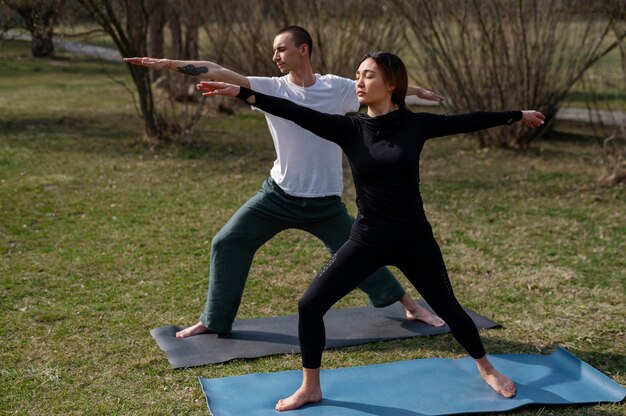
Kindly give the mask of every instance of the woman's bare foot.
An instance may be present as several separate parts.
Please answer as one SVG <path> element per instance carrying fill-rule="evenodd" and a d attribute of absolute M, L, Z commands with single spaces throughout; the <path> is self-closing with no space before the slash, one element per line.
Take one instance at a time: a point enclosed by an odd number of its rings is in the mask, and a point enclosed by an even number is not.
<path fill-rule="evenodd" d="M 402 304 L 405 309 L 406 315 L 407 320 L 419 320 L 424 322 L 434 327 L 440 327 L 446 325 L 445 321 L 440 318 L 421 306 L 406 293 L 405 293 L 399 302 Z"/>
<path fill-rule="evenodd" d="M 199 322 L 194 325 L 190 327 L 184 329 L 180 331 L 176 332 L 176 338 L 177 338 L 181 339 L 200 334 L 208 333 L 212 332 L 206 328 L 202 322 Z"/>
<path fill-rule="evenodd" d="M 496 370 L 487 359 L 485 355 L 485 357 L 475 360 L 480 374 L 490 387 L 505 398 L 513 398 L 516 394 L 516 387 L 514 382 L 508 377 Z"/>
<path fill-rule="evenodd" d="M 300 387 L 294 394 L 287 398 L 279 400 L 274 408 L 279 411 L 283 411 L 297 409 L 301 407 L 306 404 L 313 403 L 319 403 L 322 399 L 322 392 L 320 388 L 314 389 L 305 389 L 304 387 Z"/>
<path fill-rule="evenodd" d="M 275 407 L 276 410 L 283 411 L 297 409 L 306 404 L 320 402 L 322 399 L 322 393 L 320 381 L 320 368 L 315 369 L 303 368 L 303 379 L 301 387 L 293 394 L 289 397 L 278 401 Z"/>

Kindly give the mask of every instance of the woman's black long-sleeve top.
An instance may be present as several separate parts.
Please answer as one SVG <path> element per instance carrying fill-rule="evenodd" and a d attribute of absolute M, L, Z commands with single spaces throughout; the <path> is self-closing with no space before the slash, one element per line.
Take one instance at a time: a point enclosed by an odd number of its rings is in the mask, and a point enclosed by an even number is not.
<path fill-rule="evenodd" d="M 352 116 L 330 115 L 303 107 L 284 99 L 265 95 L 242 87 L 239 98 L 244 99 L 251 95 L 255 97 L 254 106 L 269 113 L 289 120 L 325 139 L 332 141 L 340 146 L 349 160 L 356 189 L 358 213 L 350 238 L 363 244 L 378 246 L 394 243 L 410 243 L 419 241 L 430 228 L 425 215 L 419 187 L 419 157 L 425 141 L 430 138 L 472 132 L 518 121 L 522 116 L 521 111 L 496 112 L 477 112 L 451 116 L 426 113 L 415 113 L 402 109 L 373 118 L 361 113 Z"/>

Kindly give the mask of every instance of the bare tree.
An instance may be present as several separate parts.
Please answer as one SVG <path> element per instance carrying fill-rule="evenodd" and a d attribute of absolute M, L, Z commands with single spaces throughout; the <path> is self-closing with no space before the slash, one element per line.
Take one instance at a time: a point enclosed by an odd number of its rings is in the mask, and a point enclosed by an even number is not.
<path fill-rule="evenodd" d="M 155 57 L 164 57 L 164 33 L 163 33 L 166 22 L 166 8 L 167 2 L 160 0 L 153 0 L 152 7 L 153 7 L 153 11 L 150 22 L 149 29 L 149 55 Z"/>
<path fill-rule="evenodd" d="M 553 124 L 554 117 L 570 89 L 592 65 L 618 45 L 626 36 L 626 31 L 613 32 L 614 24 L 619 17 L 614 13 L 602 13 L 611 2 L 585 2 L 577 0 L 451 0 L 407 2 L 400 0 L 392 0 L 408 28 L 405 38 L 427 84 L 449 97 L 444 103 L 447 110 L 454 112 L 518 108 L 533 108 L 543 111 L 547 117 L 547 128 Z M 515 125 L 512 129 L 494 129 L 477 134 L 480 146 L 501 146 L 509 148 L 525 148 L 548 129 L 528 130 Z"/>
<path fill-rule="evenodd" d="M 3 40 L 6 36 L 7 32 L 8 32 L 12 25 L 12 20 L 11 16 L 12 11 L 6 5 L 3 1 L 0 1 L 0 40 Z"/>
<path fill-rule="evenodd" d="M 165 3 L 166 21 L 171 36 L 170 51 L 167 55 L 174 59 L 199 60 L 199 33 L 203 20 L 203 16 L 200 12 L 203 3 L 199 0 L 189 0 L 185 1 L 171 0 Z M 196 79 L 173 74 L 167 71 L 159 73 L 162 77 L 160 85 L 164 86 L 172 98 L 178 102 L 196 102 L 200 99 L 195 89 Z M 153 56 L 163 56 L 163 54 Z"/>
<path fill-rule="evenodd" d="M 271 59 L 271 43 L 277 30 L 288 25 L 300 25 L 310 32 L 314 42 L 314 51 L 312 59 L 316 71 L 352 77 L 355 71 L 357 60 L 367 52 L 373 50 L 389 50 L 398 51 L 403 43 L 401 28 L 392 20 L 396 17 L 388 12 L 385 2 L 373 0 L 310 0 L 305 2 L 297 0 L 263 0 L 251 2 L 244 0 L 232 0 L 228 2 L 216 1 L 205 2 L 201 10 L 206 14 L 204 30 L 210 43 L 206 49 L 206 55 L 222 64 L 245 74 L 264 75 L 277 74 L 276 68 Z"/>
<path fill-rule="evenodd" d="M 198 2 L 172 2 L 153 0 L 77 0 L 84 7 L 111 38 L 122 56 L 128 57 L 148 55 L 148 50 L 162 56 L 166 47 L 165 42 L 164 30 L 166 23 L 172 25 L 173 21 L 183 24 L 185 28 L 195 27 L 186 31 L 184 51 L 176 56 L 185 59 L 197 59 L 197 44 L 198 20 L 190 17 L 190 8 L 199 6 Z M 159 142 L 177 140 L 191 132 L 200 116 L 202 109 L 195 100 L 184 99 L 193 96 L 189 91 L 189 81 L 180 81 L 181 77 L 163 76 L 154 82 L 157 87 L 165 86 L 155 89 L 149 71 L 143 67 L 132 65 L 127 65 L 136 90 L 146 138 L 151 142 Z M 181 10 L 187 10 L 188 15 L 179 20 Z M 180 96 L 173 96 L 172 91 L 184 91 Z M 180 82 L 185 85 L 171 85 L 172 82 Z"/>
<path fill-rule="evenodd" d="M 4 5 L 19 15 L 23 23 L 24 28 L 28 30 L 31 36 L 31 49 L 33 57 L 53 57 L 55 52 L 53 38 L 54 26 L 58 19 L 59 15 L 65 0 L 0 0 L 0 4 Z"/>
<path fill-rule="evenodd" d="M 270 58 L 273 35 L 278 28 L 285 25 L 284 21 L 272 9 L 268 1 L 264 0 L 255 1 L 235 0 L 224 2 L 217 0 L 211 0 L 206 2 L 201 11 L 205 16 L 205 23 L 202 28 L 209 42 L 203 49 L 203 55 L 208 59 L 213 60 L 226 67 L 247 75 L 257 74 L 262 75 L 278 74 Z M 279 1 L 274 1 L 273 6 L 280 9 L 283 4 Z"/>
<path fill-rule="evenodd" d="M 122 56 L 147 56 L 147 35 L 149 18 L 154 9 L 150 9 L 151 4 L 150 0 L 125 0 L 117 2 L 110 0 L 78 0 L 82 5 L 95 19 L 98 23 L 111 37 Z M 144 129 L 146 136 L 149 140 L 161 140 L 165 138 L 165 129 L 159 125 L 159 118 L 156 112 L 150 80 L 149 73 L 146 69 L 131 65 L 127 65 L 130 72 L 139 97 L 139 105 L 144 122 Z"/>
<path fill-rule="evenodd" d="M 217 109 L 216 100 L 209 100 L 209 107 L 205 98 L 198 94 L 195 88 L 198 79 L 167 71 L 160 71 L 156 85 L 163 104 L 161 110 L 170 122 L 171 129 L 176 133 L 177 139 L 184 139 L 193 129 L 202 116 L 210 111 L 211 106 Z M 169 34 L 170 41 L 164 48 L 170 50 L 164 54 L 174 59 L 199 60 L 199 38 L 200 28 L 204 21 L 204 16 L 200 11 L 204 6 L 204 2 L 200 0 L 169 0 L 160 2 L 164 5 L 166 27 L 164 32 Z"/>

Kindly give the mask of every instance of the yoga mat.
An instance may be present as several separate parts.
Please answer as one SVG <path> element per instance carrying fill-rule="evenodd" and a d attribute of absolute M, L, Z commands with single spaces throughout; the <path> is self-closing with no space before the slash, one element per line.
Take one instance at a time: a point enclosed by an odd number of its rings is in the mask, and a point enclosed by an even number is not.
<path fill-rule="evenodd" d="M 238 358 L 252 358 L 285 353 L 299 353 L 299 346 L 297 329 L 298 315 L 240 320 L 235 321 L 232 331 L 229 335 L 202 334 L 178 340 L 174 334 L 183 328 L 175 326 L 159 327 L 151 330 L 151 334 L 165 354 L 173 368 L 185 368 L 223 362 Z M 434 335 L 449 332 L 448 326 L 435 328 L 419 321 L 407 321 L 402 306 L 396 303 L 386 308 L 363 307 L 357 308 L 331 309 L 324 318 L 327 337 L 327 348 L 335 348 L 373 342 L 420 336 Z M 497 323 L 466 309 L 479 328 L 490 328 L 499 327 Z M 426 302 L 420 301 L 420 305 L 430 310 Z"/>
<path fill-rule="evenodd" d="M 499 396 L 480 378 L 472 358 L 452 359 L 431 358 L 321 371 L 321 376 L 324 399 L 320 403 L 307 405 L 294 411 L 278 412 L 273 409 L 277 400 L 289 396 L 301 385 L 301 370 L 270 373 L 262 373 L 213 379 L 199 378 L 210 411 L 215 416 L 264 416 L 268 415 L 327 416 L 425 416 L 507 411 L 530 404 L 551 405 L 564 405 L 622 401 L 626 394 L 626 389 L 565 350 L 558 347 L 551 355 L 489 355 L 490 360 L 498 369 L 512 378 L 517 383 L 517 395 L 509 400 Z"/>

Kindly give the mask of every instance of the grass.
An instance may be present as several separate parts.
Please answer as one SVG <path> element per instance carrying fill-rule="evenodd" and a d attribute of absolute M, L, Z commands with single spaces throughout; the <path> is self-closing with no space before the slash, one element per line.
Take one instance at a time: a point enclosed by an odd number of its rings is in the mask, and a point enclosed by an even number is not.
<path fill-rule="evenodd" d="M 286 355 L 173 371 L 148 333 L 153 326 L 194 324 L 204 304 L 210 240 L 240 204 L 255 193 L 268 172 L 275 154 L 262 116 L 244 109 L 232 117 L 207 117 L 199 127 L 193 145 L 149 150 L 139 144 L 142 130 L 127 92 L 104 73 L 129 82 L 122 66 L 66 56 L 53 61 L 31 59 L 23 42 L 8 42 L 0 52 L 0 276 L 0 413 L 21 415 L 148 414 L 206 415 L 207 411 L 197 377 L 214 377 L 299 368 L 299 356 Z M 525 152 L 479 151 L 471 138 L 447 138 L 429 142 L 423 155 L 422 186 L 426 208 L 447 262 L 457 296 L 465 305 L 498 321 L 505 328 L 481 333 L 489 353 L 549 353 L 559 344 L 622 384 L 626 385 L 624 301 L 626 288 L 624 251 L 626 199 L 623 187 L 596 187 L 594 181 L 601 171 L 598 144 L 576 135 L 556 134 Z M 256 256 L 238 317 L 243 318 L 296 313 L 296 300 L 327 256 L 319 242 L 304 233 L 289 230 L 270 241 Z M 325 353 L 324 366 L 332 368 L 426 357 L 460 357 L 464 353 L 450 335 L 355 346 Z M 515 415 L 626 415 L 624 404 L 568 407 L 531 407 L 511 412 Z M 363 305 L 366 299 L 359 293 L 352 293 L 339 306 Z M 352 183 L 347 173 L 345 200 L 354 213 Z"/>

